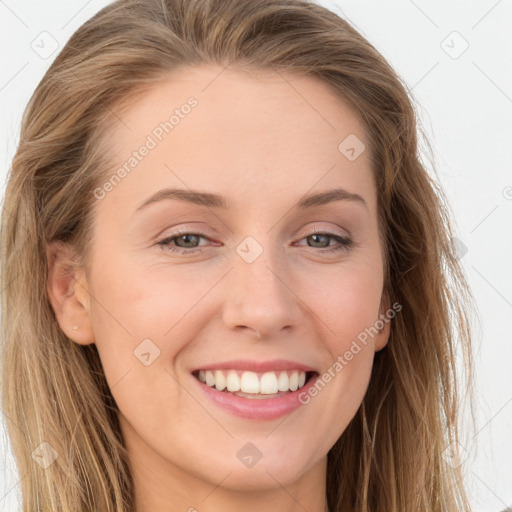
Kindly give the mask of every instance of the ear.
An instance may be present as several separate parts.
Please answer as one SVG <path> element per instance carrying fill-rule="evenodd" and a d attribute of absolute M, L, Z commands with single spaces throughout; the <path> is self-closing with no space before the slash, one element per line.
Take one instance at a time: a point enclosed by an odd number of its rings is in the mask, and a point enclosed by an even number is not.
<path fill-rule="evenodd" d="M 48 271 L 48 279 L 47 286 L 48 296 L 60 327 L 67 337 L 81 345 L 86 345 L 94 343 L 94 339 L 90 316 L 90 297 L 85 272 L 77 263 L 78 259 L 71 246 L 59 240 L 47 243 Z M 74 325 L 79 328 L 73 329 Z"/>
<path fill-rule="evenodd" d="M 387 313 L 390 309 L 390 301 L 386 291 L 384 291 L 382 295 L 381 303 L 381 307 L 379 311 L 378 326 L 382 327 L 377 334 L 374 339 L 374 344 L 375 352 L 382 350 L 387 344 L 389 340 L 391 324 L 391 318 Z"/>

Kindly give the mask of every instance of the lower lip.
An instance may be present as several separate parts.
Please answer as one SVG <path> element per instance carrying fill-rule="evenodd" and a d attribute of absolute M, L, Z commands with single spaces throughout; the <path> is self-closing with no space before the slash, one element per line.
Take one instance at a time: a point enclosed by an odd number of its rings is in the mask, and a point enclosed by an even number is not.
<path fill-rule="evenodd" d="M 275 398 L 264 398 L 258 399 L 240 397 L 232 393 L 224 392 L 218 390 L 203 383 L 193 376 L 192 377 L 197 383 L 208 397 L 215 403 L 226 410 L 240 417 L 253 420 L 272 420 L 289 414 L 304 404 L 299 401 L 299 396 L 308 392 L 309 388 L 313 386 L 319 376 L 316 373 L 303 387 L 297 390 Z"/>

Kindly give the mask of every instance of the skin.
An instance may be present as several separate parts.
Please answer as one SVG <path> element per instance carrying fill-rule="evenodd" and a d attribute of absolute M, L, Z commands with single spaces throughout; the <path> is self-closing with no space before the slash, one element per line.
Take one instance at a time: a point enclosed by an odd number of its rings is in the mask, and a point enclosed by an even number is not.
<path fill-rule="evenodd" d="M 208 400 L 190 372 L 206 364 L 241 358 L 261 360 L 285 358 L 311 365 L 322 374 L 389 305 L 380 302 L 383 288 L 383 261 L 377 226 L 377 197 L 367 150 L 351 162 L 337 148 L 350 133 L 365 141 L 364 125 L 347 104 L 316 79 L 283 73 L 242 71 L 205 65 L 174 73 L 132 102 L 108 140 L 113 164 L 109 176 L 141 146 L 154 128 L 193 95 L 199 103 L 121 182 L 97 202 L 91 265 L 69 277 L 64 271 L 69 252 L 63 244 L 51 243 L 48 247 L 51 256 L 49 292 L 61 328 L 76 344 L 96 343 L 108 382 L 119 409 L 120 424 L 130 455 L 136 491 L 137 512 L 211 511 L 283 511 L 324 510 L 327 454 L 357 412 L 368 386 L 374 353 L 387 345 L 389 322 L 315 398 L 286 417 L 268 421 L 241 419 Z M 231 209 L 209 208 L 175 200 L 163 200 L 135 213 L 138 204 L 165 186 L 223 194 L 231 203 Z M 362 196 L 367 206 L 355 201 L 339 201 L 301 211 L 295 205 L 305 194 L 340 188 Z M 204 231 L 208 238 L 176 239 L 170 245 L 187 249 L 199 245 L 201 251 L 183 255 L 156 244 L 179 229 Z M 134 351 L 147 337 L 160 349 L 160 355 L 147 367 L 134 356 Z M 247 263 L 235 249 L 249 235 L 264 249 L 255 262 Z M 243 465 L 236 453 L 250 441 L 263 455 L 252 468 Z M 316 230 L 352 238 L 353 246 L 328 253 L 323 250 L 340 244 L 332 238 L 311 239 Z"/>

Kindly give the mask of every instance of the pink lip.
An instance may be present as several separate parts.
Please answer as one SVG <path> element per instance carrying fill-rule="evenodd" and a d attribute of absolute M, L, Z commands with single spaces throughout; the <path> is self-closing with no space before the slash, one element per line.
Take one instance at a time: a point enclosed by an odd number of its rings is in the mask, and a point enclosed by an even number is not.
<path fill-rule="evenodd" d="M 238 396 L 232 393 L 220 391 L 201 382 L 197 378 L 193 377 L 194 381 L 199 385 L 204 392 L 214 403 L 235 415 L 246 419 L 263 421 L 275 419 L 289 414 L 300 407 L 303 403 L 299 401 L 299 396 L 304 393 L 307 394 L 309 388 L 313 386 L 320 375 L 316 372 L 306 383 L 303 387 L 297 390 L 275 398 L 257 399 L 252 399 Z M 218 365 L 213 368 L 219 368 Z"/>
<path fill-rule="evenodd" d="M 273 360 L 265 361 L 243 360 L 235 360 L 215 363 L 199 367 L 193 371 L 202 370 L 229 369 L 252 371 L 255 372 L 260 372 L 298 369 L 307 372 L 312 372 L 316 371 L 315 369 L 300 363 L 288 360 L 280 359 Z"/>

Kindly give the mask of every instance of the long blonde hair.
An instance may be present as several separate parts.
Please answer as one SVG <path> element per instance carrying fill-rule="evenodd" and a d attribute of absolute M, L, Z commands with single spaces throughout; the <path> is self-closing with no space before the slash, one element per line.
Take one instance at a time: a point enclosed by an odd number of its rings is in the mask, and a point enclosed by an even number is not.
<path fill-rule="evenodd" d="M 461 466 L 450 463 L 445 450 L 459 443 L 460 380 L 455 359 L 460 348 L 468 391 L 472 384 L 471 320 L 473 300 L 454 248 L 450 210 L 441 188 L 420 161 L 415 110 L 407 88 L 373 46 L 336 13 L 307 0 L 119 0 L 106 7 L 77 30 L 47 71 L 34 93 L 24 113 L 19 144 L 10 171 L 1 223 L 2 331 L 2 401 L 9 436 L 21 481 L 23 512 L 68 511 L 134 512 L 134 487 L 116 414 L 117 408 L 105 378 L 95 344 L 83 346 L 71 341 L 60 329 L 48 297 L 47 241 L 60 240 L 76 247 L 84 264 L 88 259 L 94 215 L 94 188 L 104 181 L 105 151 L 101 150 L 102 131 L 115 117 L 116 107 L 174 70 L 207 63 L 300 73 L 320 80 L 355 109 L 367 129 L 378 196 L 379 223 L 385 247 L 385 296 L 402 305 L 401 313 L 393 319 L 388 346 L 376 353 L 369 388 L 355 417 L 328 454 L 327 497 L 331 512 L 390 512 L 471 510 L 464 488 Z M 44 470 L 34 462 L 32 451 L 51 447 L 59 457 Z"/>

